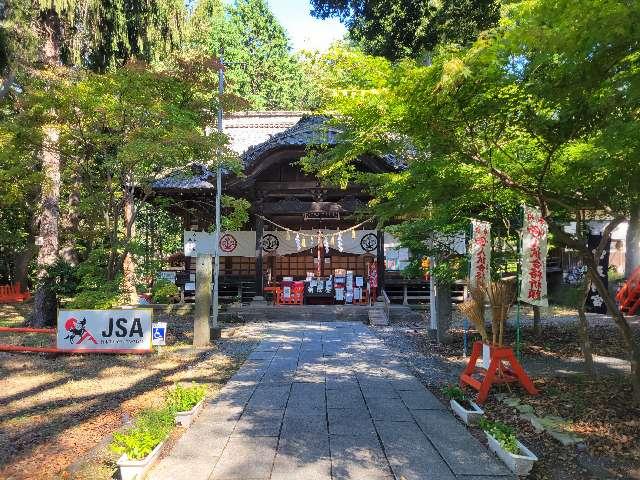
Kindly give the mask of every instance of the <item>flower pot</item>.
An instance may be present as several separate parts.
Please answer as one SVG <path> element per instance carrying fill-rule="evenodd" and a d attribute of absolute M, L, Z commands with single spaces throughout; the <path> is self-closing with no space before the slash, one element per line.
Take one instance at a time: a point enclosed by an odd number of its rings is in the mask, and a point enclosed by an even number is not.
<path fill-rule="evenodd" d="M 496 453 L 499 457 L 513 473 L 519 476 L 526 476 L 531 470 L 534 463 L 538 460 L 537 456 L 533 453 L 519 441 L 516 442 L 520 450 L 519 454 L 513 454 L 503 449 L 499 442 L 491 435 L 489 433 L 485 432 L 489 444 L 489 448 Z"/>
<path fill-rule="evenodd" d="M 469 410 L 464 407 L 454 399 L 450 399 L 450 405 L 455 414 L 463 420 L 466 425 L 474 426 L 478 424 L 480 418 L 484 415 L 484 411 L 475 403 L 472 401 L 468 401 L 473 409 Z"/>
<path fill-rule="evenodd" d="M 146 474 L 158 459 L 164 442 L 160 442 L 152 451 L 152 452 L 143 459 L 139 460 L 132 460 L 128 459 L 127 455 L 123 454 L 117 462 L 119 468 L 121 480 L 142 480 Z"/>
<path fill-rule="evenodd" d="M 182 412 L 175 412 L 175 422 L 176 424 L 186 428 L 190 426 L 190 425 L 203 408 L 204 404 L 204 398 L 194 406 L 191 410 Z"/>

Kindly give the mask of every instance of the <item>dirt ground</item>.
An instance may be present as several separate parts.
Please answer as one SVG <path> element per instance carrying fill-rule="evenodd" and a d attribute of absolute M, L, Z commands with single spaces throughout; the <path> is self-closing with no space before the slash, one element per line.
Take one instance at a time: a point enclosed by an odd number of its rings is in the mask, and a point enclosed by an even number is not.
<path fill-rule="evenodd" d="M 570 478 L 589 480 L 617 479 L 640 480 L 640 409 L 631 405 L 632 390 L 628 376 L 623 374 L 603 374 L 593 377 L 565 369 L 567 359 L 582 358 L 577 341 L 576 322 L 567 321 L 564 314 L 562 321 L 544 324 L 541 334 L 536 335 L 529 324 L 521 330 L 523 366 L 545 365 L 549 368 L 534 370 L 530 375 L 540 392 L 539 396 L 531 396 L 516 386 L 500 386 L 493 389 L 489 398 L 483 407 L 491 420 L 499 420 L 516 428 L 518 438 L 540 457 L 528 478 L 535 480 L 564 480 Z M 451 342 L 445 345 L 436 344 L 425 328 L 404 328 L 404 336 L 425 356 L 439 358 L 459 373 L 466 361 L 462 356 L 463 332 L 462 328 L 453 328 Z M 518 398 L 524 404 L 530 405 L 537 416 L 558 416 L 569 422 L 568 430 L 582 437 L 583 441 L 573 446 L 563 446 L 546 432 L 537 431 L 517 410 L 498 400 L 499 393 Z M 616 327 L 600 318 L 591 324 L 590 335 L 594 354 L 613 359 L 621 359 L 627 365 L 624 345 Z M 514 345 L 516 336 L 516 330 L 511 326 L 505 331 L 505 345 Z M 636 337 L 640 341 L 640 321 L 637 316 L 629 321 Z M 483 433 L 478 429 L 474 429 L 479 439 L 486 443 Z M 480 338 L 471 332 L 468 337 L 469 343 Z M 433 391 L 445 400 L 436 386 Z M 473 399 L 475 393 L 466 389 Z M 450 382 L 443 379 L 442 384 Z"/>
<path fill-rule="evenodd" d="M 148 355 L 61 355 L 0 353 L 0 480 L 57 479 L 98 480 L 111 478 L 115 470 L 115 456 L 107 449 L 112 433 L 126 426 L 139 411 L 147 407 L 160 405 L 167 389 L 177 382 L 195 382 L 207 385 L 209 397 L 213 396 L 237 369 L 259 339 L 259 331 L 249 326 L 224 326 L 222 339 L 210 348 L 193 350 L 189 345 L 191 334 L 191 318 L 168 317 L 170 335 L 168 340 L 170 344 L 159 352 Z M 19 326 L 29 309 L 29 305 L 16 307 L 0 306 L 0 325 Z M 14 337 L 10 341 L 34 341 Z M 8 342 L 5 335 L 1 341 Z"/>

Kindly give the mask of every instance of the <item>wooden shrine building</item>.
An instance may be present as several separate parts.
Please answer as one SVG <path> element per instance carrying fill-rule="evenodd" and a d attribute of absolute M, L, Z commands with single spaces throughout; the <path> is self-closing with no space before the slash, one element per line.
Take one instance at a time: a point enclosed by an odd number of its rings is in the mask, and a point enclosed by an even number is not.
<path fill-rule="evenodd" d="M 310 146 L 335 145 L 338 132 L 327 125 L 325 117 L 307 116 L 297 112 L 248 112 L 230 116 L 224 120 L 225 132 L 232 140 L 232 148 L 240 154 L 244 167 L 244 176 L 223 175 L 223 193 L 250 201 L 250 219 L 243 232 L 225 232 L 221 235 L 220 284 L 221 297 L 229 299 L 240 296 L 245 302 L 254 296 L 259 296 L 284 280 L 304 281 L 312 271 L 318 279 L 333 276 L 335 272 L 348 271 L 354 276 L 368 278 L 373 264 L 377 278 L 377 288 L 382 289 L 385 281 L 385 234 L 375 230 L 375 221 L 365 223 L 352 231 L 348 229 L 364 221 L 358 213 L 370 198 L 361 186 L 353 184 L 344 189 L 324 187 L 317 178 L 302 172 L 296 162 L 305 155 Z M 195 163 L 172 173 L 152 183 L 153 196 L 168 199 L 166 208 L 181 218 L 185 232 L 185 246 L 201 232 L 212 229 L 214 216 L 215 172 Z M 365 157 L 361 159 L 356 168 L 366 172 L 394 172 L 404 167 L 396 158 Z M 184 283 L 189 283 L 189 275 L 195 271 L 195 257 L 186 252 L 184 267 Z"/>

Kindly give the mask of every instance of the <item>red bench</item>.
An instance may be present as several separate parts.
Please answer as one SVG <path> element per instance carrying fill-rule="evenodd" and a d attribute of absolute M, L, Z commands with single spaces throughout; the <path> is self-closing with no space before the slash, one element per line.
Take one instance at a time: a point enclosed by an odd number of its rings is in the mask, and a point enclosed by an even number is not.
<path fill-rule="evenodd" d="M 22 302 L 27 300 L 31 298 L 31 294 L 27 291 L 23 292 L 21 290 L 21 284 L 18 282 L 12 285 L 0 285 L 0 302 L 5 303 L 18 302 Z"/>

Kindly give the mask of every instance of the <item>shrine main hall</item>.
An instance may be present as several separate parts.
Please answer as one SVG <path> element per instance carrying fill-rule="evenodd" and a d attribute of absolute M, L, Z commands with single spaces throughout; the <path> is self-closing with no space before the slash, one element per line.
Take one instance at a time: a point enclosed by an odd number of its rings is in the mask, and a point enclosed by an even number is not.
<path fill-rule="evenodd" d="M 300 112 L 246 112 L 231 115 L 224 119 L 224 132 L 230 137 L 232 149 L 239 154 L 244 168 L 243 175 L 223 174 L 223 195 L 246 199 L 250 203 L 249 220 L 241 231 L 222 231 L 219 242 L 220 268 L 220 301 L 248 303 L 254 298 L 267 297 L 276 303 L 313 304 L 364 304 L 376 298 L 384 288 L 394 303 L 420 302 L 428 297 L 428 283 L 423 279 L 406 280 L 400 273 L 409 261 L 409 251 L 400 247 L 396 239 L 379 229 L 376 220 L 363 213 L 370 197 L 361 185 L 351 184 L 344 189 L 323 185 L 318 178 L 303 172 L 298 162 L 312 147 L 334 147 L 340 134 L 324 117 L 307 115 Z M 215 172 L 200 164 L 190 164 L 152 183 L 152 199 L 162 199 L 164 207 L 181 220 L 184 230 L 184 258 L 171 266 L 176 283 L 182 287 L 187 298 L 195 289 L 195 260 L 198 252 L 211 251 L 214 225 Z M 378 173 L 400 171 L 403 167 L 402 161 L 392 157 L 365 156 L 355 164 L 358 171 Z"/>

